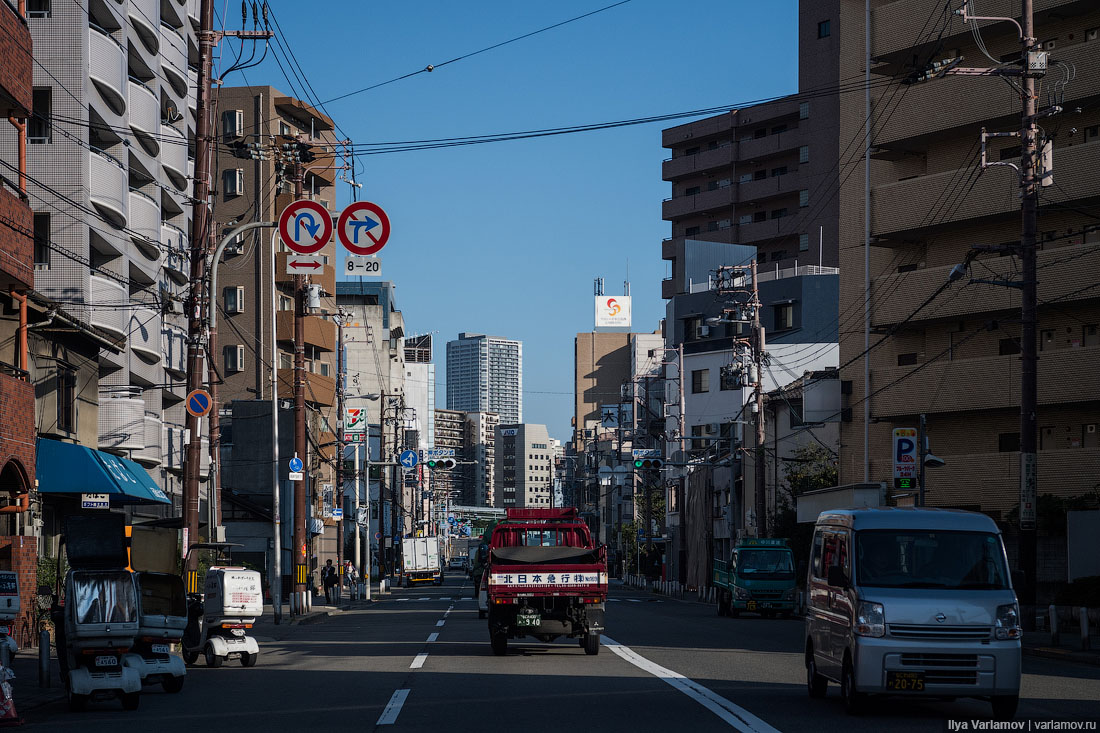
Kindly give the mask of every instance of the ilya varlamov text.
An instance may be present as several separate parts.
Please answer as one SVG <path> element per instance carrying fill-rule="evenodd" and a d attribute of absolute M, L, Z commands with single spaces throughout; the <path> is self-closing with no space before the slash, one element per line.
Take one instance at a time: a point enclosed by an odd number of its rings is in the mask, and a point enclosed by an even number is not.
<path fill-rule="evenodd" d="M 947 731 L 1093 731 L 1097 729 L 1097 723 L 1093 721 L 1000 721 L 978 720 L 947 720 Z"/>

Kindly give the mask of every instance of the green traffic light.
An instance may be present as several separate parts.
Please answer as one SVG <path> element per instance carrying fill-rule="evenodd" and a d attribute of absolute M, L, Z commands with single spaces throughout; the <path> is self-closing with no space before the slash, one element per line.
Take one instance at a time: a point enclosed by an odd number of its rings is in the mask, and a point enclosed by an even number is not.
<path fill-rule="evenodd" d="M 634 463 L 635 468 L 642 468 L 643 466 L 643 461 L 641 460 L 635 460 Z"/>

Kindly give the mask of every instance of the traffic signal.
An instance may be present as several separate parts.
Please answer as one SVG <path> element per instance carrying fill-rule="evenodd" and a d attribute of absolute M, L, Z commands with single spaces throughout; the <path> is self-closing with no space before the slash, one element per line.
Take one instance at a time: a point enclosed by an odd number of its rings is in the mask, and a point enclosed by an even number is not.
<path fill-rule="evenodd" d="M 659 458 L 639 458 L 634 460 L 634 468 L 641 470 L 660 470 L 663 466 L 663 459 Z"/>
<path fill-rule="evenodd" d="M 455 468 L 456 462 L 454 458 L 445 457 L 443 458 L 430 459 L 425 463 L 429 469 L 436 470 L 444 469 L 447 470 Z"/>

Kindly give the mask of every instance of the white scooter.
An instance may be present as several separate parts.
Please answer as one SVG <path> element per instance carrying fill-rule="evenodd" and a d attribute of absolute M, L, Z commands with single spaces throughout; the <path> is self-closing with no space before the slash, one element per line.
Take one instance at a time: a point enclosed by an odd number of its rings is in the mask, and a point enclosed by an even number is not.
<path fill-rule="evenodd" d="M 137 670 L 144 685 L 161 684 L 165 692 L 176 693 L 181 691 L 185 682 L 186 668 L 182 658 L 172 653 L 179 648 L 187 622 L 187 606 L 182 578 L 177 575 L 153 572 L 137 572 L 135 578 L 139 593 L 139 612 L 140 624 L 138 636 L 134 646 L 124 657 L 124 662 L 127 667 Z"/>
<path fill-rule="evenodd" d="M 240 567 L 213 566 L 207 570 L 203 597 L 192 594 L 188 596 L 188 624 L 183 639 L 183 658 L 189 664 L 194 664 L 200 652 L 204 655 L 207 666 L 217 668 L 227 659 L 238 658 L 244 667 L 253 667 L 258 659 L 259 649 L 256 640 L 246 634 L 263 611 L 261 573 Z"/>

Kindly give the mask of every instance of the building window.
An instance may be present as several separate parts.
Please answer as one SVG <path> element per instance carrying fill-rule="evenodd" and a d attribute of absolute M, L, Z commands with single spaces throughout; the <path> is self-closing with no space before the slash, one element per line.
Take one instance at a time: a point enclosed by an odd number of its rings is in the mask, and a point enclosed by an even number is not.
<path fill-rule="evenodd" d="M 767 220 L 767 212 L 763 211 L 758 211 L 753 214 L 753 222 L 759 223 Z"/>
<path fill-rule="evenodd" d="M 897 357 L 897 366 L 908 366 L 917 364 L 918 358 L 918 354 L 914 351 L 909 353 L 899 354 Z"/>
<path fill-rule="evenodd" d="M 1020 354 L 1020 344 L 1018 338 L 1005 338 L 999 340 L 999 356 Z"/>
<path fill-rule="evenodd" d="M 750 173 L 746 173 L 740 175 L 738 180 L 739 184 L 743 184 L 750 183 L 753 179 L 753 175 Z"/>
<path fill-rule="evenodd" d="M 794 313 L 793 304 L 781 304 L 774 306 L 774 312 L 775 328 L 778 330 L 788 330 L 794 328 L 793 315 Z"/>
<path fill-rule="evenodd" d="M 700 226 L 693 226 L 685 228 L 685 236 L 692 236 L 696 235 L 700 233 Z"/>
<path fill-rule="evenodd" d="M 810 112 L 810 102 L 802 102 L 799 106 L 799 119 L 808 119 Z"/>
<path fill-rule="evenodd" d="M 772 168 L 770 173 L 772 177 L 782 176 L 787 174 L 788 170 L 787 166 L 781 166 L 774 168 Z"/>
<path fill-rule="evenodd" d="M 799 149 L 799 163 L 804 164 L 809 162 L 809 146 L 801 146 Z"/>
<path fill-rule="evenodd" d="M 823 39 L 829 37 L 831 34 L 831 24 L 830 20 L 825 20 L 818 23 L 818 39 Z"/>
<path fill-rule="evenodd" d="M 1100 338 L 1098 338 L 1098 326 L 1095 324 L 1087 324 L 1082 327 L 1082 332 L 1083 340 L 1082 345 L 1086 347 L 1095 346 L 1100 344 Z"/>
<path fill-rule="evenodd" d="M 33 217 L 34 233 L 34 265 L 39 268 L 48 269 L 50 265 L 50 213 L 35 213 Z"/>
<path fill-rule="evenodd" d="M 285 353 L 280 353 L 279 358 L 279 369 L 293 369 L 293 355 Z"/>
<path fill-rule="evenodd" d="M 754 172 L 753 176 L 754 180 L 762 180 L 766 179 L 767 175 L 766 169 L 762 169 Z"/>
<path fill-rule="evenodd" d="M 699 186 L 693 186 L 686 189 L 684 195 L 687 196 L 691 196 L 699 194 L 701 190 Z"/>
<path fill-rule="evenodd" d="M 224 311 L 228 314 L 235 314 L 244 312 L 244 286 L 231 286 L 224 289 L 225 303 Z"/>
<path fill-rule="evenodd" d="M 740 215 L 738 218 L 738 224 L 740 225 L 751 224 L 753 220 L 752 215 Z"/>
<path fill-rule="evenodd" d="M 52 88 L 47 86 L 42 88 L 34 88 L 32 92 L 32 111 L 27 130 L 27 139 L 29 144 L 48 144 L 52 142 Z"/>
<path fill-rule="evenodd" d="M 51 0 L 28 0 L 26 4 L 26 14 L 28 18 L 46 18 L 51 17 Z"/>
<path fill-rule="evenodd" d="M 767 128 L 761 128 L 754 131 L 753 136 L 754 139 L 759 139 L 763 138 L 767 136 Z"/>
<path fill-rule="evenodd" d="M 225 348 L 225 372 L 232 373 L 243 371 L 244 367 L 244 345 L 227 345 Z"/>
<path fill-rule="evenodd" d="M 239 137 L 243 135 L 244 122 L 243 119 L 243 110 L 232 109 L 223 111 L 222 115 L 223 125 L 223 133 L 226 137 L 233 138 Z"/>
<path fill-rule="evenodd" d="M 76 396 L 77 378 L 75 369 L 58 363 L 57 380 L 57 427 L 59 432 L 72 433 L 76 431 Z"/>
<path fill-rule="evenodd" d="M 786 217 L 788 214 L 788 209 L 784 207 L 779 209 L 773 210 L 770 213 L 770 219 L 776 219 Z"/>
<path fill-rule="evenodd" d="M 776 250 L 771 253 L 771 261 L 775 262 L 780 261 L 787 258 L 787 254 L 786 250 Z"/>
<path fill-rule="evenodd" d="M 691 374 L 692 378 L 692 393 L 695 394 L 709 392 L 709 369 L 703 369 L 699 370 L 693 370 Z"/>
<path fill-rule="evenodd" d="M 809 205 L 809 190 L 801 190 L 799 193 L 799 207 L 805 207 Z"/>
<path fill-rule="evenodd" d="M 1012 432 L 1010 433 L 1001 433 L 998 437 L 998 452 L 1016 452 L 1020 450 L 1020 436 L 1019 432 Z"/>
<path fill-rule="evenodd" d="M 1047 329 L 1040 332 L 1039 349 L 1041 351 L 1046 351 L 1055 348 L 1055 333 L 1053 329 Z"/>
<path fill-rule="evenodd" d="M 284 295 L 279 295 L 279 311 L 289 311 L 293 309 L 293 302 L 292 298 Z"/>
<path fill-rule="evenodd" d="M 790 427 L 799 427 L 804 425 L 804 408 L 802 399 L 790 399 L 786 401 L 789 411 L 789 417 Z"/>
<path fill-rule="evenodd" d="M 780 134 L 787 131 L 788 127 L 786 124 L 775 125 L 771 130 L 771 134 L 774 135 Z"/>
<path fill-rule="evenodd" d="M 223 192 L 226 197 L 239 196 L 244 193 L 244 174 L 243 169 L 239 168 L 227 169 L 223 171 Z"/>
<path fill-rule="evenodd" d="M 809 235 L 804 233 L 799 235 L 799 252 L 808 251 L 809 247 Z"/>

